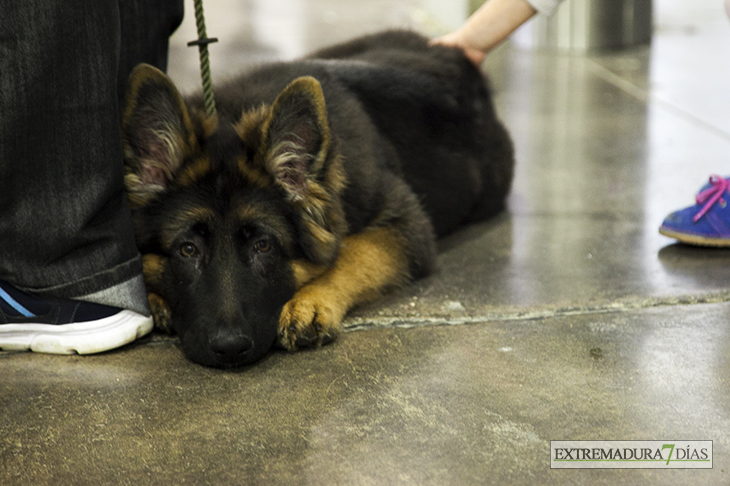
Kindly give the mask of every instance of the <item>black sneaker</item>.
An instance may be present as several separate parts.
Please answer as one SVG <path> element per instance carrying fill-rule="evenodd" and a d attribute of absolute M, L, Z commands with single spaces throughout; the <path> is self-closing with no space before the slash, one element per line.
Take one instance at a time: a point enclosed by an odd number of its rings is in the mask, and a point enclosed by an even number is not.
<path fill-rule="evenodd" d="M 30 351 L 55 354 L 92 354 L 114 349 L 129 343 L 151 331 L 153 327 L 153 319 L 129 310 L 81 301 L 49 297 L 40 297 L 23 292 L 4 281 L 0 281 L 0 350 Z"/>

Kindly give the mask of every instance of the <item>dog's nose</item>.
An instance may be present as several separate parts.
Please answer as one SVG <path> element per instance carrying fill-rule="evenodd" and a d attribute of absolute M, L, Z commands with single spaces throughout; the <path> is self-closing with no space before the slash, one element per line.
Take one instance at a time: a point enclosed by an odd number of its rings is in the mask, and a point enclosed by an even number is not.
<path fill-rule="evenodd" d="M 253 347 L 253 340 L 249 337 L 238 333 L 221 330 L 209 339 L 210 348 L 216 353 L 227 356 L 234 356 L 239 355 L 249 350 Z"/>

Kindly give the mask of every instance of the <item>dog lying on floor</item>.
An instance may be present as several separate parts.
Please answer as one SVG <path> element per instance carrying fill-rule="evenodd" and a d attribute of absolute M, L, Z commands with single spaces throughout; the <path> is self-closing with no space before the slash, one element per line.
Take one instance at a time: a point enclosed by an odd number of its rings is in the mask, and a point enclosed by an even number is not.
<path fill-rule="evenodd" d="M 299 61 L 266 65 L 215 88 L 218 116 L 206 117 L 201 96 L 184 100 L 167 77 L 151 66 L 139 65 L 131 76 L 122 123 L 125 157 L 125 181 L 134 217 L 137 242 L 143 257 L 144 273 L 156 327 L 177 333 L 186 357 L 199 364 L 217 367 L 241 366 L 261 359 L 276 341 L 291 351 L 335 338 L 349 309 L 432 272 L 436 255 L 435 240 L 462 224 L 491 216 L 503 210 L 513 173 L 513 149 L 509 135 L 497 119 L 484 77 L 457 48 L 428 45 L 427 39 L 411 32 L 391 31 L 364 37 L 317 52 Z"/>

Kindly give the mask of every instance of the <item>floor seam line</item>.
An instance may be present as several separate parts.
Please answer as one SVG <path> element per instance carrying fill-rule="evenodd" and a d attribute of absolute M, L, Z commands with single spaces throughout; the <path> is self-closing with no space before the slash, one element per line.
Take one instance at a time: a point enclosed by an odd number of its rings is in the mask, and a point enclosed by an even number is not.
<path fill-rule="evenodd" d="M 435 326 L 451 326 L 471 324 L 516 321 L 533 321 L 554 318 L 586 315 L 615 314 L 648 309 L 694 305 L 709 305 L 730 302 L 730 292 L 723 292 L 699 297 L 693 296 L 686 296 L 655 298 L 642 301 L 620 301 L 608 305 L 551 309 L 519 311 L 458 317 L 380 317 L 374 318 L 356 317 L 346 319 L 343 325 L 345 332 L 385 328 L 413 328 Z"/>

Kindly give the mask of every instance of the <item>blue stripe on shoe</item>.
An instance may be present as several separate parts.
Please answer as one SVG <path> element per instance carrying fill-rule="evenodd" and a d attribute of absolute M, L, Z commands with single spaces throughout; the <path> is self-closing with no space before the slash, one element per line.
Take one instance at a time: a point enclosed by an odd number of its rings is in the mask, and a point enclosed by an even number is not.
<path fill-rule="evenodd" d="M 10 296 L 5 290 L 0 287 L 0 298 L 1 298 L 14 309 L 18 312 L 25 317 L 34 317 L 34 314 L 29 311 L 23 306 Z"/>

